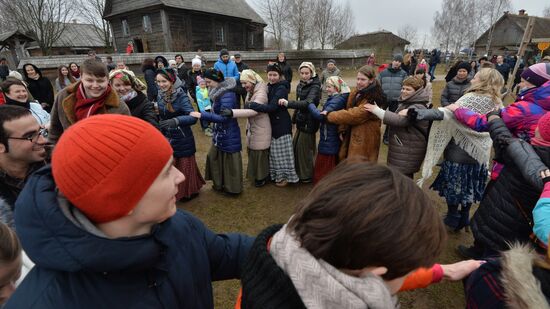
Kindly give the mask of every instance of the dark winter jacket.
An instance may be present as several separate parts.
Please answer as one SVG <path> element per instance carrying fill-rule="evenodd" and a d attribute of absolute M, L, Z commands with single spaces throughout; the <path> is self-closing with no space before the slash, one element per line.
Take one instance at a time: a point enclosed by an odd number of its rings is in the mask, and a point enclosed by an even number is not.
<path fill-rule="evenodd" d="M 291 66 L 285 61 L 283 62 L 276 62 L 279 64 L 282 71 L 284 77 L 286 81 L 288 81 L 290 85 L 292 82 L 293 74 Z"/>
<path fill-rule="evenodd" d="M 176 128 L 170 128 L 162 132 L 164 136 L 168 139 L 174 151 L 174 157 L 177 158 L 188 157 L 194 155 L 196 151 L 194 137 L 190 126 L 197 122 L 197 118 L 190 116 L 189 113 L 194 111 L 187 95 L 176 81 L 174 85 L 175 92 L 172 103 L 173 112 L 170 112 L 162 95 L 162 92 L 159 92 L 158 101 L 159 115 L 160 121 L 176 118 L 179 124 Z"/>
<path fill-rule="evenodd" d="M 508 244 L 518 241 L 522 243 L 529 242 L 532 231 L 531 221 L 533 222 L 532 212 L 542 192 L 543 184 L 539 173 L 550 165 L 550 147 L 532 146 L 523 140 L 514 138 L 501 119 L 489 122 L 491 137 L 493 138 L 496 156 L 505 165 L 499 176 L 487 190 L 484 197 L 472 219 L 472 231 L 476 242 L 490 250 L 498 251 L 508 249 Z"/>
<path fill-rule="evenodd" d="M 297 129 L 306 133 L 315 133 L 319 127 L 319 123 L 316 119 L 312 117 L 309 111 L 309 104 L 313 104 L 317 107 L 320 101 L 321 95 L 321 84 L 317 75 L 314 78 L 307 82 L 300 81 L 296 90 L 296 95 L 297 101 L 288 101 L 288 108 L 296 109 L 293 115 L 293 121 L 296 125 Z"/>
<path fill-rule="evenodd" d="M 238 63 L 236 62 L 235 61 L 238 71 L 241 72 L 244 70 L 249 69 L 249 66 L 245 63 L 241 61 L 241 62 Z"/>
<path fill-rule="evenodd" d="M 441 95 L 441 106 L 444 107 L 456 102 L 460 97 L 462 97 L 466 90 L 471 85 L 469 77 L 462 81 L 458 80 L 457 78 L 453 78 L 452 80 L 447 83 Z"/>
<path fill-rule="evenodd" d="M 183 63 L 177 67 L 177 74 L 180 79 L 181 80 L 185 82 L 187 86 L 189 85 L 187 82 L 188 78 L 188 74 L 187 76 L 189 70 L 185 64 Z M 193 89 L 195 88 L 191 88 L 189 89 Z"/>
<path fill-rule="evenodd" d="M 154 226 L 150 234 L 112 239 L 107 237 L 64 199 L 58 196 L 50 167 L 44 167 L 30 178 L 16 205 L 16 228 L 24 250 L 36 265 L 23 281 L 4 308 L 42 308 L 209 308 L 214 308 L 211 281 L 238 278 L 253 241 L 250 237 L 235 234 L 217 235 L 205 227 L 203 223 L 187 212 L 178 210 L 174 216 Z"/>
<path fill-rule="evenodd" d="M 402 83 L 407 76 L 407 73 L 400 68 L 396 69 L 392 68 L 393 67 L 389 67 L 383 71 L 379 74 L 378 79 L 380 82 L 383 91 L 387 98 L 388 102 L 397 101 L 401 94 Z"/>
<path fill-rule="evenodd" d="M 147 68 L 143 68 L 144 78 L 146 82 L 147 86 L 147 97 L 149 101 L 153 102 L 157 100 L 158 94 L 158 89 L 155 79 L 156 81 L 156 75 L 155 68 L 153 67 L 145 67 Z"/>
<path fill-rule="evenodd" d="M 318 153 L 325 155 L 336 155 L 338 154 L 341 143 L 338 132 L 338 125 L 327 122 L 313 103 L 309 104 L 309 110 L 312 117 L 321 122 L 320 127 L 320 137 L 318 147 Z M 323 111 L 331 112 L 341 110 L 345 108 L 350 93 L 344 94 L 337 94 L 329 97 L 323 106 Z"/>
<path fill-rule="evenodd" d="M 291 118 L 287 108 L 278 104 L 279 99 L 287 99 L 290 87 L 289 81 L 284 80 L 274 84 L 268 84 L 268 104 L 251 103 L 249 108 L 253 109 L 258 112 L 268 113 L 269 114 L 272 130 L 272 138 L 277 139 L 282 136 L 289 134 L 292 134 L 292 127 Z"/>
<path fill-rule="evenodd" d="M 509 64 L 505 63 L 501 63 L 503 64 L 495 64 L 495 68 L 503 77 L 506 84 L 512 69 Z"/>
<path fill-rule="evenodd" d="M 212 138 L 213 144 L 220 150 L 224 152 L 231 153 L 240 152 L 242 149 L 240 129 L 236 118 L 228 118 L 220 115 L 220 111 L 223 109 L 232 109 L 239 108 L 239 102 L 234 91 L 236 86 L 236 82 L 234 78 L 227 78 L 217 86 L 219 87 L 210 90 L 209 95 L 212 102 L 212 108 L 211 112 L 201 112 L 201 120 L 209 121 L 214 123 L 214 130 Z"/>
<path fill-rule="evenodd" d="M 47 112 L 50 112 L 54 102 L 54 90 L 52 85 L 50 81 L 45 77 L 43 77 L 41 71 L 34 64 L 30 64 L 36 72 L 40 77 L 36 80 L 29 78 L 25 70 L 23 73 L 26 81 L 28 85 L 28 89 L 34 99 L 41 103 L 45 103 L 49 105 L 44 108 Z"/>
<path fill-rule="evenodd" d="M 533 261 L 541 259 L 527 246 L 522 246 L 514 245 L 510 250 L 502 253 L 502 257 L 497 259 L 490 259 L 476 270 L 466 279 L 464 288 L 466 299 L 466 308 L 489 308 L 494 309 L 517 308 L 548 308 L 550 304 L 550 270 L 537 266 Z"/>
<path fill-rule="evenodd" d="M 130 110 L 132 116 L 139 118 L 148 122 L 157 128 L 159 128 L 158 117 L 154 108 L 154 106 L 147 98 L 147 96 L 140 91 L 137 91 L 137 96 L 134 98 L 126 102 L 126 103 Z"/>
<path fill-rule="evenodd" d="M 389 141 L 388 157 L 387 159 L 388 165 L 394 167 L 405 175 L 416 173 L 419 169 L 425 157 L 429 125 L 429 121 L 411 121 L 406 117 L 398 115 L 399 111 L 409 108 L 413 108 L 417 110 L 426 109 L 429 101 L 429 94 L 426 88 L 420 88 L 409 98 L 404 101 L 400 99 L 396 112 L 386 111 L 382 120 L 384 124 L 388 125 Z"/>
<path fill-rule="evenodd" d="M 197 102 L 196 96 L 196 92 L 194 90 L 198 84 L 197 81 L 197 77 L 199 76 L 203 76 L 203 70 L 195 71 L 191 68 L 187 73 L 187 82 L 186 82 L 189 92 L 189 93 L 195 102 Z"/>
<path fill-rule="evenodd" d="M 6 65 L 0 65 L 0 81 L 4 81 L 9 75 L 9 67 Z"/>

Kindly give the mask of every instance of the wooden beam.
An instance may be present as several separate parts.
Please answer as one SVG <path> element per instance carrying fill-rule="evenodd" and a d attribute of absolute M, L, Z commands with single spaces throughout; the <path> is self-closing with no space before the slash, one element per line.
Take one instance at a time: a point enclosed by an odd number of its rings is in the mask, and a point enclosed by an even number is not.
<path fill-rule="evenodd" d="M 172 50 L 172 40 L 169 21 L 168 16 L 165 10 L 161 8 L 160 12 L 161 16 L 161 21 L 164 39 L 165 46 L 164 51 L 167 52 L 171 52 Z"/>
<path fill-rule="evenodd" d="M 528 20 L 522 40 L 517 54 L 517 60 L 513 69 L 512 74 L 512 78 L 509 78 L 506 86 L 507 90 L 507 95 L 511 95 L 512 91 L 511 87 L 513 84 L 515 77 L 517 71 L 522 58 L 524 56 L 527 45 L 531 42 L 531 38 L 534 26 L 535 20 L 534 16 L 529 16 Z"/>

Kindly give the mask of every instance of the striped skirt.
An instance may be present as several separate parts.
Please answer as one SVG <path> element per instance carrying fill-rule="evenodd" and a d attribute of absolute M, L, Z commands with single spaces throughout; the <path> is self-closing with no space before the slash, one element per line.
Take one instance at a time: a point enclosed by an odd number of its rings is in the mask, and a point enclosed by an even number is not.
<path fill-rule="evenodd" d="M 206 183 L 202 176 L 198 168 L 194 155 L 189 157 L 175 158 L 174 161 L 174 166 L 185 175 L 185 180 L 179 184 L 176 199 L 179 200 L 183 198 L 189 198 L 191 195 L 199 193 L 200 189 Z"/>

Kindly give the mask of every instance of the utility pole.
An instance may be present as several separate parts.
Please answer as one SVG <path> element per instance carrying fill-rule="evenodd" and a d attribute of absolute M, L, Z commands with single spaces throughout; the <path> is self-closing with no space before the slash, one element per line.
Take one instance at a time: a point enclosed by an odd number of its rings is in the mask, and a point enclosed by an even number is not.
<path fill-rule="evenodd" d="M 508 91 L 506 92 L 510 95 L 512 92 L 511 86 L 513 85 L 513 82 L 521 60 L 524 56 L 527 45 L 531 42 L 531 39 L 535 21 L 535 19 L 533 16 L 529 16 L 522 40 L 517 54 L 517 60 L 513 69 L 512 74 L 512 78 L 509 78 L 506 87 Z"/>

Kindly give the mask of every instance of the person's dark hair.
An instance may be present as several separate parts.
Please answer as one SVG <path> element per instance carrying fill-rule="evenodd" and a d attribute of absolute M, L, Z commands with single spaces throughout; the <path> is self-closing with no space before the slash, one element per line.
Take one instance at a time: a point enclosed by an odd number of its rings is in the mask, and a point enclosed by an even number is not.
<path fill-rule="evenodd" d="M 0 265 L 4 264 L 8 264 L 14 261 L 21 256 L 22 248 L 19 240 L 15 232 L 4 223 L 0 223 Z"/>
<path fill-rule="evenodd" d="M 65 77 L 62 73 L 62 69 L 65 68 L 67 69 L 68 73 L 67 78 L 69 79 L 70 83 L 75 83 L 76 81 L 74 77 L 72 76 L 71 71 L 69 67 L 64 65 L 61 65 L 58 69 L 58 78 L 59 84 L 61 88 L 65 88 L 67 86 L 65 83 Z"/>
<path fill-rule="evenodd" d="M 112 56 L 107 56 L 106 58 L 107 60 L 111 60 L 112 61 L 113 60 Z"/>
<path fill-rule="evenodd" d="M 481 60 L 488 61 L 488 57 L 484 56 L 480 58 L 479 58 L 478 62 L 479 62 L 483 61 Z"/>
<path fill-rule="evenodd" d="M 27 116 L 32 115 L 29 109 L 20 106 L 14 105 L 0 105 L 0 144 L 5 145 L 7 151 L 9 150 L 8 143 L 8 138 L 10 133 L 4 127 L 4 123 L 22 118 Z"/>
<path fill-rule="evenodd" d="M 282 69 L 278 62 L 273 62 L 275 63 L 269 64 L 267 66 L 266 72 L 275 72 L 279 74 L 280 77 L 281 75 L 281 79 L 284 79 L 284 75 L 283 74 Z"/>
<path fill-rule="evenodd" d="M 10 87 L 14 85 L 18 85 L 22 86 L 26 88 L 27 87 L 25 84 L 25 83 L 18 79 L 13 77 L 7 77 L 5 81 L 0 84 L 0 88 L 3 93 L 8 94 L 10 90 Z"/>
<path fill-rule="evenodd" d="M 318 259 L 322 259 L 338 269 L 358 270 L 369 266 L 376 267 L 386 267 L 389 271 L 381 277 L 388 281 L 403 276 L 420 267 L 431 267 L 443 250 L 447 235 L 438 212 L 429 197 L 410 179 L 392 168 L 367 162 L 363 159 L 345 160 L 316 185 L 306 198 L 300 202 L 294 215 L 288 225 L 289 231 L 295 234 L 302 247 Z"/>
<path fill-rule="evenodd" d="M 376 77 L 376 69 L 373 67 L 369 65 L 365 65 L 358 70 L 358 72 L 364 75 L 368 78 L 371 79 Z"/>
<path fill-rule="evenodd" d="M 174 58 L 175 59 L 177 59 L 179 56 L 182 60 L 183 63 L 184 59 L 182 55 L 180 54 L 176 54 Z"/>
<path fill-rule="evenodd" d="M 148 69 L 156 70 L 155 65 L 155 60 L 152 58 L 145 58 L 142 63 L 142 70 L 143 72 Z"/>
<path fill-rule="evenodd" d="M 29 78 L 26 69 L 27 66 L 32 66 L 36 72 L 40 77 L 42 77 L 42 73 L 40 69 L 35 65 L 30 63 L 25 63 L 27 64 L 23 65 L 23 71 L 24 79 L 27 81 Z"/>
<path fill-rule="evenodd" d="M 417 67 L 415 71 L 415 75 L 418 74 L 423 74 L 421 79 L 423 80 L 424 86 L 425 88 L 427 84 L 427 78 L 425 69 L 422 67 Z"/>
<path fill-rule="evenodd" d="M 108 75 L 108 69 L 106 65 L 102 62 L 98 60 L 94 59 L 90 58 L 92 59 L 86 59 L 82 64 L 80 67 L 81 76 L 82 75 L 86 73 L 87 74 L 93 75 L 97 77 L 107 77 Z"/>

